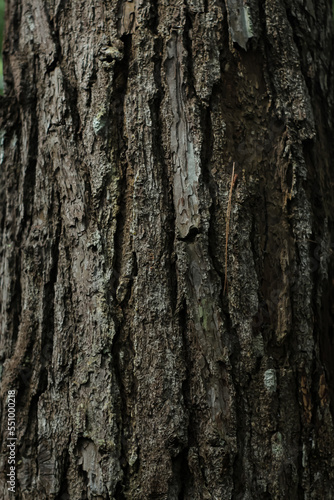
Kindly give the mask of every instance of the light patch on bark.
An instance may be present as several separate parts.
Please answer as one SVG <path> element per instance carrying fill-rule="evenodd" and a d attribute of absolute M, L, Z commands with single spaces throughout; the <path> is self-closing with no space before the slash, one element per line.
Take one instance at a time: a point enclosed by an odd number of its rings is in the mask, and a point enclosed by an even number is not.
<path fill-rule="evenodd" d="M 247 43 L 249 39 L 253 37 L 253 27 L 251 18 L 250 14 L 250 10 L 249 6 L 245 5 L 243 0 L 226 0 L 226 6 L 228 14 L 228 21 L 230 34 L 232 41 L 236 43 L 245 50 L 247 50 Z"/>
<path fill-rule="evenodd" d="M 277 383 L 276 370 L 274 369 L 269 369 L 265 371 L 264 376 L 264 384 L 267 390 L 271 393 L 272 393 L 276 392 L 277 388 Z"/>
<path fill-rule="evenodd" d="M 183 89 L 183 66 L 182 62 L 184 49 L 181 41 L 176 33 L 173 33 L 167 45 L 166 75 L 173 114 L 173 121 L 171 129 L 171 147 L 174 167 L 175 171 L 174 180 L 174 202 L 176 214 L 176 222 L 181 238 L 185 238 L 191 229 L 198 228 L 200 220 L 199 210 L 198 187 L 198 182 L 200 171 L 199 160 L 195 155 L 194 146 L 184 102 Z"/>

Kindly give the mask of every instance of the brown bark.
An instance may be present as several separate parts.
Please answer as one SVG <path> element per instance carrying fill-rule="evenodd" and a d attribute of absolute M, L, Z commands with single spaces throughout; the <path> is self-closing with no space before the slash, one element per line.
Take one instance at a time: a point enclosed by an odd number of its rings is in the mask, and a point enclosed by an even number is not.
<path fill-rule="evenodd" d="M 331 5 L 329 1 L 268 0 L 102 1 L 8 0 L 4 49 L 5 97 L 1 99 L 2 128 L 1 201 L 1 421 L 1 497 L 12 498 L 7 488 L 7 390 L 16 390 L 17 433 L 16 454 L 16 498 L 20 499 L 173 499 L 334 499 L 334 380 L 333 303 L 334 299 L 333 150 L 334 83 Z"/>

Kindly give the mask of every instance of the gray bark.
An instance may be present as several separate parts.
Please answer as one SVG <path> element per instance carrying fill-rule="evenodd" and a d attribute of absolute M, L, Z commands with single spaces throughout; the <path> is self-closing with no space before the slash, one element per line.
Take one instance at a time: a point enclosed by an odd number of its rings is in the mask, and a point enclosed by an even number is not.
<path fill-rule="evenodd" d="M 334 375 L 333 312 L 334 290 L 333 160 L 334 106 L 333 34 L 330 1 L 320 0 L 247 0 L 99 1 L 7 0 L 4 52 L 5 96 L 1 100 L 0 284 L 1 312 L 1 497 L 13 498 L 7 488 L 7 391 L 16 390 L 17 435 L 16 452 L 16 499 L 156 499 L 167 500 L 334 499 Z"/>

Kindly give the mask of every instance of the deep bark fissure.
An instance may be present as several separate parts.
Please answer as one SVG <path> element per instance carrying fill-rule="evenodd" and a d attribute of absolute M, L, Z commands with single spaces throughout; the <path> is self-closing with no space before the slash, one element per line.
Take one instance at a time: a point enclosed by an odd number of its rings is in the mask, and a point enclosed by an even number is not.
<path fill-rule="evenodd" d="M 36 169 L 38 154 L 38 145 L 39 137 L 37 107 L 37 91 L 35 87 L 33 91 L 32 98 L 28 100 L 28 96 L 24 96 L 29 104 L 29 111 L 31 115 L 30 124 L 28 148 L 28 152 L 27 156 L 28 160 L 23 181 L 23 198 L 24 214 L 22 219 L 21 230 L 23 235 L 27 226 L 32 224 L 34 206 L 34 202 L 36 178 Z M 37 67 L 36 69 L 37 62 L 34 63 L 34 72 L 31 84 L 32 86 L 36 86 L 37 74 Z M 24 117 L 21 112 L 21 126 L 23 125 Z M 27 95 L 30 95 L 30 93 L 27 88 Z"/>
<path fill-rule="evenodd" d="M 291 27 L 291 31 L 293 39 L 299 54 L 300 60 L 300 65 L 303 76 L 310 95 L 314 92 L 312 80 L 307 74 L 307 68 L 305 58 L 306 55 L 304 51 L 303 42 L 305 36 L 302 32 L 302 30 L 299 25 L 298 20 L 292 13 L 290 8 L 286 7 L 286 13 L 287 19 Z"/>
<path fill-rule="evenodd" d="M 116 125 L 114 133 L 117 141 L 117 163 L 120 179 L 119 183 L 118 206 L 118 211 L 116 217 L 116 228 L 114 236 L 114 246 L 115 250 L 110 288 L 113 295 L 115 298 L 119 281 L 121 269 L 122 248 L 124 237 L 124 231 L 130 200 L 125 199 L 128 187 L 129 173 L 130 166 L 128 164 L 126 157 L 126 143 L 124 135 L 124 105 L 127 88 L 127 80 L 129 75 L 129 71 L 131 52 L 131 35 L 123 35 L 122 39 L 124 44 L 124 56 L 122 60 L 116 62 L 114 70 L 114 85 L 111 112 Z"/>
<path fill-rule="evenodd" d="M 81 131 L 81 125 L 80 114 L 78 110 L 78 91 L 74 80 L 74 76 L 69 74 L 67 66 L 63 63 L 61 63 L 60 66 L 62 70 L 64 90 L 65 91 L 66 101 L 68 102 L 70 113 L 74 128 L 74 133 L 77 138 L 81 142 L 82 138 Z"/>
<path fill-rule="evenodd" d="M 209 209 L 208 246 L 208 252 L 213 268 L 221 279 L 221 287 L 223 290 L 223 284 L 224 276 L 217 261 L 216 255 L 218 247 L 216 231 L 215 230 L 215 222 L 218 196 L 217 189 L 218 191 L 217 185 L 211 173 L 211 162 L 213 151 L 213 138 L 211 117 L 212 104 L 218 88 L 213 86 L 209 107 L 202 106 L 202 119 L 201 119 L 203 134 L 203 144 L 201 154 L 201 173 L 204 183 L 208 190 L 211 201 Z"/>
<path fill-rule="evenodd" d="M 193 22 L 192 15 L 189 11 L 188 5 L 185 0 L 185 24 L 183 34 L 183 45 L 187 52 L 186 65 L 186 70 L 184 74 L 185 79 L 184 83 L 187 87 L 188 99 L 191 99 L 194 95 L 198 100 L 196 93 L 194 82 L 193 56 L 192 51 L 192 41 L 189 34 L 193 27 Z"/>
<path fill-rule="evenodd" d="M 267 29 L 267 16 L 265 10 L 265 4 L 261 2 L 259 4 L 259 18 L 261 30 L 263 34 L 260 41 L 260 51 L 262 52 L 264 60 L 263 70 L 264 78 L 270 100 L 270 106 L 268 110 L 268 115 L 271 114 L 277 118 L 278 117 L 275 111 L 275 103 L 277 99 L 277 95 L 275 86 L 273 82 L 274 78 L 274 73 L 271 67 L 271 62 L 273 58 L 271 53 L 272 49 L 271 47 L 271 43 L 268 36 Z M 285 117 L 283 116 L 278 118 L 283 121 L 285 126 Z"/>
<path fill-rule="evenodd" d="M 188 449 L 185 449 L 179 453 L 176 457 L 172 458 L 173 479 L 173 483 L 174 483 L 176 487 L 173 493 L 177 493 L 177 499 L 175 496 L 175 500 L 183 500 L 188 487 L 188 483 L 190 478 L 190 472 L 188 466 L 188 462 L 187 457 Z"/>
<path fill-rule="evenodd" d="M 248 485 L 245 477 L 244 466 L 244 459 L 246 436 L 246 421 L 244 403 L 245 392 L 240 387 L 240 381 L 235 378 L 234 368 L 232 370 L 232 374 L 236 395 L 237 419 L 236 425 L 237 445 L 238 451 L 234 459 L 233 466 L 233 492 L 231 500 L 240 500 L 245 493 Z"/>
<path fill-rule="evenodd" d="M 13 346 L 15 345 L 17 340 L 20 324 L 22 305 L 22 294 L 20 278 L 21 264 L 21 252 L 19 249 L 16 259 L 15 265 L 13 266 L 15 270 L 15 277 L 12 302 L 13 320 L 12 340 Z"/>
<path fill-rule="evenodd" d="M 65 450 L 62 457 L 62 461 L 61 486 L 60 490 L 58 494 L 55 498 L 55 500 L 70 500 L 70 496 L 68 492 L 68 486 L 69 488 L 66 472 L 68 468 L 70 463 L 70 459 L 69 452 L 68 450 Z M 71 445 L 69 441 L 68 446 Z"/>
<path fill-rule="evenodd" d="M 149 10 L 150 8 L 149 17 L 149 28 L 154 35 L 158 35 L 158 28 L 160 20 L 159 19 L 159 4 L 158 0 L 149 0 L 150 5 Z"/>
<path fill-rule="evenodd" d="M 132 39 L 131 35 L 123 35 L 122 40 L 124 44 L 124 56 L 122 60 L 116 63 L 114 71 L 113 105 L 110 112 L 116 113 L 116 127 L 115 134 L 118 139 L 118 146 L 117 159 L 120 175 L 118 201 L 119 205 L 116 220 L 116 228 L 114 236 L 114 257 L 110 290 L 115 302 L 116 324 L 116 331 L 111 350 L 114 370 L 119 391 L 120 405 L 117 416 L 119 429 L 120 455 L 119 459 L 124 477 L 117 482 L 115 491 L 117 498 L 125 499 L 125 491 L 129 488 L 131 475 L 129 461 L 129 445 L 133 431 L 131 419 L 131 403 L 136 397 L 136 384 L 132 374 L 129 387 L 127 380 L 131 371 L 135 352 L 133 346 L 132 334 L 128 327 L 132 315 L 130 303 L 133 283 L 138 271 L 136 253 L 131 250 L 133 260 L 132 267 L 132 273 L 127 284 L 122 283 L 122 268 L 126 252 L 132 248 L 132 238 L 128 236 L 131 224 L 131 206 L 133 198 L 133 170 L 127 159 L 126 152 L 126 143 L 124 125 L 124 110 L 131 60 L 131 45 Z M 118 289 L 125 285 L 127 290 L 120 300 L 118 297 Z M 120 358 L 121 352 L 124 357 L 122 362 Z"/>
<path fill-rule="evenodd" d="M 150 109 L 152 121 L 152 144 L 153 152 L 157 165 L 161 165 L 161 181 L 163 193 L 162 200 L 163 204 L 167 209 L 168 216 L 164 228 L 169 271 L 168 275 L 170 283 L 170 297 L 172 313 L 175 313 L 177 305 L 177 283 L 178 285 L 176 266 L 175 239 L 176 235 L 175 226 L 176 217 L 171 186 L 172 184 L 172 176 L 165 155 L 163 147 L 163 119 L 161 115 L 161 108 L 164 97 L 164 91 L 162 83 L 162 57 L 163 41 L 160 37 L 156 37 L 154 44 L 154 80 L 156 88 L 156 94 L 154 99 L 150 104 Z"/>
<path fill-rule="evenodd" d="M 334 355 L 334 330 L 333 326 L 334 322 L 334 310 L 333 306 L 334 302 L 334 283 L 333 282 L 328 282 L 323 285 L 323 293 L 320 310 L 323 314 L 319 314 L 317 323 L 319 330 L 318 334 L 319 342 L 319 350 L 322 366 L 325 371 L 327 384 L 327 389 L 329 392 L 331 413 L 334 419 L 334 367 L 332 362 Z M 329 275 L 334 276 L 334 258 L 333 251 L 328 264 Z M 332 241 L 331 248 L 334 248 L 334 244 Z"/>
<path fill-rule="evenodd" d="M 58 210 L 55 217 L 55 225 L 56 223 L 55 233 L 50 240 L 51 242 L 51 249 L 50 249 L 52 261 L 51 267 L 49 273 L 49 279 L 44 286 L 42 331 L 41 346 L 42 368 L 49 365 L 51 361 L 53 352 L 54 326 L 55 287 L 55 284 L 57 280 L 58 269 L 59 247 L 60 239 L 62 231 L 61 204 L 59 193 L 57 192 L 56 196 L 57 200 Z M 43 331 L 46 334 L 43 336 Z"/>
<path fill-rule="evenodd" d="M 184 403 L 187 410 L 189 420 L 187 429 L 188 437 L 188 443 L 186 448 L 189 452 L 189 448 L 194 447 L 198 447 L 197 436 L 196 438 L 197 426 L 195 425 L 194 414 L 194 410 L 192 405 L 191 390 L 191 368 L 192 364 L 191 355 L 190 339 L 188 337 L 188 316 L 186 299 L 184 298 L 181 303 L 178 313 L 179 325 L 182 336 L 184 365 L 186 370 L 184 379 L 182 383 L 182 391 Z"/>

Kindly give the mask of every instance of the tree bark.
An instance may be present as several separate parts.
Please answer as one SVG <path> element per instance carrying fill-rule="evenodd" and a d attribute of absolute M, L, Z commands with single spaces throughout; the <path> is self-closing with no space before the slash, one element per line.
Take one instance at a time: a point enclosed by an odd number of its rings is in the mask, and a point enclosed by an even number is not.
<path fill-rule="evenodd" d="M 4 51 L 5 97 L 1 98 L 1 311 L 1 497 L 14 498 L 7 485 L 9 467 L 7 442 L 8 391 L 16 390 L 16 499 L 70 499 L 161 500 L 334 499 L 334 338 L 333 172 L 334 54 L 331 2 L 323 0 L 247 0 L 121 1 L 7 0 Z"/>

